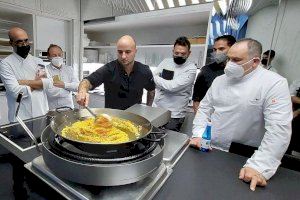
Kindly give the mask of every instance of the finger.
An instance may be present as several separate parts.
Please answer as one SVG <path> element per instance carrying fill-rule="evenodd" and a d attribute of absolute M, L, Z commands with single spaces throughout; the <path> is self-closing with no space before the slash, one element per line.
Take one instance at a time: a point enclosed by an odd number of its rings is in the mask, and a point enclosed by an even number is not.
<path fill-rule="evenodd" d="M 239 179 L 244 179 L 245 172 L 245 168 L 242 168 L 240 171 L 239 175 Z"/>
<path fill-rule="evenodd" d="M 258 177 L 257 176 L 253 176 L 251 180 L 250 187 L 251 190 L 254 191 L 255 191 L 256 186 L 258 181 Z"/>
<path fill-rule="evenodd" d="M 259 175 L 259 180 L 257 184 L 257 185 L 262 186 L 266 186 L 267 184 L 266 179 L 261 175 Z"/>
<path fill-rule="evenodd" d="M 89 100 L 89 95 L 90 94 L 86 93 L 85 100 L 85 104 L 83 105 L 88 106 Z"/>

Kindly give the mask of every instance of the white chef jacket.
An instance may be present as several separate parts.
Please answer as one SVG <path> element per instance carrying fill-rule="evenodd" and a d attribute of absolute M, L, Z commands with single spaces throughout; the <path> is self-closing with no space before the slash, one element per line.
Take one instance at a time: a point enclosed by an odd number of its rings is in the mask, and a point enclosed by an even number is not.
<path fill-rule="evenodd" d="M 293 81 L 289 88 L 290 90 L 290 95 L 293 96 L 297 96 L 297 90 L 299 90 L 300 88 L 300 80 L 296 80 L 294 81 Z"/>
<path fill-rule="evenodd" d="M 47 98 L 46 94 L 44 90 L 33 90 L 32 92 L 30 86 L 19 85 L 18 80 L 34 80 L 37 72 L 44 65 L 42 60 L 29 54 L 25 59 L 21 57 L 15 53 L 13 53 L 0 62 L 0 75 L 6 89 L 6 94 L 8 106 L 8 119 L 11 123 L 15 121 L 15 114 L 17 106 L 16 99 L 19 93 L 23 91 L 23 96 L 20 107 L 19 114 L 18 114 L 21 119 L 26 119 L 40 116 L 45 115 L 48 111 L 48 105 Z M 45 88 L 49 84 L 49 80 L 43 78 L 42 81 Z"/>
<path fill-rule="evenodd" d="M 154 73 L 154 80 L 156 87 L 155 96 L 153 106 L 158 107 L 164 108 L 171 111 L 171 118 L 181 118 L 185 117 L 186 109 L 188 105 L 189 99 L 191 96 L 192 88 L 196 73 L 197 68 L 194 64 L 188 61 L 181 65 L 174 64 L 173 58 L 167 58 L 162 61 L 157 68 Z M 163 79 L 160 75 L 165 68 L 170 71 L 174 71 L 174 75 L 172 80 Z"/>
<path fill-rule="evenodd" d="M 291 133 L 292 107 L 287 80 L 276 73 L 267 70 L 259 65 L 256 69 L 239 80 L 230 79 L 225 75 L 217 77 L 201 102 L 193 123 L 193 137 L 201 137 L 209 119 L 212 123 L 212 146 L 228 152 L 231 142 L 236 142 L 256 147 L 260 146 L 256 152 L 247 161 L 245 166 L 253 168 L 262 174 L 267 179 L 274 175 L 287 148 L 290 141 Z"/>
<path fill-rule="evenodd" d="M 74 108 L 73 100 L 72 95 L 72 91 L 77 91 L 79 85 L 79 81 L 72 67 L 73 66 L 67 66 L 63 64 L 59 69 L 55 67 L 51 64 L 50 64 L 46 66 L 47 72 L 49 73 L 49 77 L 53 78 L 54 75 L 58 75 L 60 78 L 60 80 L 64 82 L 65 86 L 65 88 L 60 88 L 53 86 L 53 84 L 48 88 L 46 90 L 48 100 L 49 108 L 50 110 L 54 110 L 57 108 L 65 106 L 72 108 Z"/>

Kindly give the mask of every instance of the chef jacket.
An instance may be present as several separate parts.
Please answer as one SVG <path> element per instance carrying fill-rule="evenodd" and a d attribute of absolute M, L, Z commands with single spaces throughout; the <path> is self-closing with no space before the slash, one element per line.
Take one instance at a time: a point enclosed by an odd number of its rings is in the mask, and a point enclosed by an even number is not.
<path fill-rule="evenodd" d="M 49 107 L 50 110 L 54 110 L 57 108 L 66 106 L 72 108 L 74 108 L 73 100 L 72 95 L 72 91 L 77 91 L 79 83 L 79 81 L 72 67 L 73 66 L 67 66 L 63 64 L 60 68 L 57 68 L 50 64 L 46 66 L 46 67 L 49 77 L 52 78 L 55 76 L 59 76 L 60 80 L 64 82 L 65 88 L 62 88 L 56 87 L 51 84 L 49 88 L 46 89 Z"/>
<path fill-rule="evenodd" d="M 154 73 L 154 81 L 156 85 L 155 99 L 154 100 L 153 106 L 158 107 L 164 108 L 171 111 L 171 118 L 181 118 L 185 117 L 186 111 L 188 104 L 192 91 L 193 83 L 195 79 L 197 67 L 194 64 L 188 61 L 181 65 L 177 65 L 172 58 L 167 58 L 161 62 L 157 68 Z M 164 78 L 164 73 L 167 74 Z"/>
<path fill-rule="evenodd" d="M 18 114 L 21 119 L 26 119 L 40 116 L 45 115 L 48 111 L 48 105 L 46 93 L 43 89 L 39 90 L 35 90 L 31 91 L 31 87 L 23 85 L 19 85 L 18 80 L 34 80 L 37 72 L 41 69 L 46 70 L 42 60 L 29 54 L 25 59 L 21 57 L 15 53 L 13 53 L 0 62 L 0 75 L 6 89 L 6 95 L 8 106 L 8 119 L 11 123 L 15 121 L 15 114 L 17 106 L 16 99 L 19 93 L 23 91 L 23 97 L 21 102 L 20 109 Z M 50 84 L 49 79 L 45 78 L 41 78 L 44 88 Z"/>
<path fill-rule="evenodd" d="M 257 151 L 249 158 L 244 166 L 253 168 L 259 172 L 267 179 L 274 175 L 289 144 L 291 135 L 292 106 L 288 86 L 287 80 L 276 73 L 267 70 L 259 65 L 256 69 L 239 80 L 235 79 L 231 79 L 224 75 L 217 77 L 201 102 L 193 123 L 193 137 L 201 137 L 205 129 L 208 119 L 212 122 L 211 142 L 213 147 L 228 151 L 232 141 L 255 147 L 259 147 Z"/>

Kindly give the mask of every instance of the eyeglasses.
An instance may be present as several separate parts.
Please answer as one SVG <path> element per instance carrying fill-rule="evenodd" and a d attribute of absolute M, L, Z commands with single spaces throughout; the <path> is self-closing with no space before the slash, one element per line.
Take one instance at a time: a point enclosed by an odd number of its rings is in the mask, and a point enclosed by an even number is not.
<path fill-rule="evenodd" d="M 20 46 L 24 44 L 29 44 L 29 39 L 27 38 L 28 39 L 20 40 L 12 41 L 18 46 Z"/>

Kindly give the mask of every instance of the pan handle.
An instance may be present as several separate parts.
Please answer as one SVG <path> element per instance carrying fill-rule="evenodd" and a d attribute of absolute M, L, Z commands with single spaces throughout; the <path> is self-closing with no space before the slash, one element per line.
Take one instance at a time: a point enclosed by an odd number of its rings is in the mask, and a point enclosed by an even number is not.
<path fill-rule="evenodd" d="M 143 138 L 144 140 L 152 142 L 159 142 L 164 138 L 167 136 L 167 132 L 163 131 L 157 131 L 155 132 L 156 131 L 152 132 L 148 135 L 153 135 L 151 134 L 158 135 L 162 135 L 160 137 L 155 139 L 147 138 L 148 137 Z"/>
<path fill-rule="evenodd" d="M 73 108 L 66 106 L 61 106 L 63 107 L 59 107 L 54 110 L 59 113 L 60 113 L 67 110 L 75 110 Z"/>

